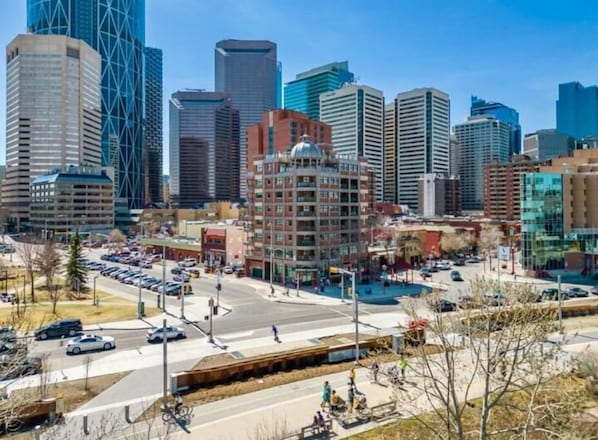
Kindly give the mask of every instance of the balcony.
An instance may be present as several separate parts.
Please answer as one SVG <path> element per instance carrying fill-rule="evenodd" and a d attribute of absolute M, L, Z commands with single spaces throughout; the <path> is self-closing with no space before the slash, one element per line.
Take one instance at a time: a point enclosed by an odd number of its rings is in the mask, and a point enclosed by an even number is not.
<path fill-rule="evenodd" d="M 316 215 L 315 211 L 298 211 L 297 214 L 298 217 L 315 217 Z"/>
<path fill-rule="evenodd" d="M 316 182 L 314 181 L 304 182 L 306 181 L 298 181 L 296 185 L 297 187 L 302 188 L 310 187 L 315 188 L 316 186 Z"/>
<path fill-rule="evenodd" d="M 314 197 L 297 197 L 297 202 L 307 202 L 314 203 L 316 202 L 316 198 Z"/>

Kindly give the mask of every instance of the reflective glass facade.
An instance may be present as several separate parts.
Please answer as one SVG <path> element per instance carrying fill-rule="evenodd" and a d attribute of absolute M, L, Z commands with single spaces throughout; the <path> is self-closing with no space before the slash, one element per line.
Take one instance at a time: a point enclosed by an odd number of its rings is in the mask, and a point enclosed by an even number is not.
<path fill-rule="evenodd" d="M 563 179 L 561 174 L 551 173 L 525 173 L 522 180 L 521 203 L 521 229 L 522 265 L 525 270 L 552 269 L 560 269 L 564 267 L 564 231 L 563 208 Z"/>
<path fill-rule="evenodd" d="M 296 79 L 287 83 L 284 90 L 284 105 L 286 109 L 296 110 L 306 114 L 313 120 L 320 120 L 320 94 L 330 92 L 338 89 L 344 84 L 354 82 L 354 74 L 349 71 L 348 61 L 332 63 L 319 67 L 310 70 L 296 75 Z"/>
<path fill-rule="evenodd" d="M 511 134 L 509 144 L 509 156 L 520 154 L 522 139 L 521 127 L 519 121 L 519 113 L 514 109 L 498 102 L 491 102 L 472 95 L 471 100 L 470 116 L 483 115 L 494 115 L 498 120 L 508 124 L 511 126 Z"/>
<path fill-rule="evenodd" d="M 578 140 L 591 136 L 598 136 L 598 88 L 596 85 L 585 87 L 578 82 L 571 82 L 569 83 L 559 84 L 559 96 L 556 103 L 557 131 L 571 136 Z"/>
<path fill-rule="evenodd" d="M 143 53 L 145 33 L 145 0 L 27 0 L 27 30 L 35 34 L 60 34 L 83 40 L 99 52 L 102 58 L 102 165 L 115 167 L 115 181 L 117 196 L 127 199 L 129 208 L 141 208 L 144 202 L 143 119 Z"/>
<path fill-rule="evenodd" d="M 163 101 L 162 50 L 154 48 L 146 47 L 145 52 L 145 131 L 144 135 L 145 151 L 145 184 L 146 202 L 151 203 L 161 202 L 163 198 L 163 187 L 162 183 L 163 167 Z"/>

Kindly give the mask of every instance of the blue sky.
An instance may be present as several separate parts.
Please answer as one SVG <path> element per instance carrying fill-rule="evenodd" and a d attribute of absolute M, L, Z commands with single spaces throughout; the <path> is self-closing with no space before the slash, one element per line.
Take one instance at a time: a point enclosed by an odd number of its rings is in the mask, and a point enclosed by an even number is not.
<path fill-rule="evenodd" d="M 555 104 L 559 83 L 576 80 L 588 85 L 598 83 L 598 9 L 592 1 L 516 0 L 301 0 L 146 0 L 146 44 L 164 50 L 165 140 L 165 157 L 167 165 L 168 125 L 167 98 L 179 88 L 213 89 L 214 44 L 221 39 L 268 39 L 278 44 L 278 58 L 283 64 L 283 79 L 288 82 L 297 73 L 328 62 L 348 60 L 352 71 L 359 77 L 359 82 L 382 90 L 388 102 L 399 92 L 418 87 L 432 86 L 450 93 L 452 126 L 468 116 L 470 94 L 511 105 L 519 111 L 523 133 L 555 126 Z M 0 18 L 0 43 L 4 46 L 17 34 L 26 31 L 25 0 L 3 0 Z M 4 163 L 5 123 L 5 63 L 0 68 L 0 163 Z"/>

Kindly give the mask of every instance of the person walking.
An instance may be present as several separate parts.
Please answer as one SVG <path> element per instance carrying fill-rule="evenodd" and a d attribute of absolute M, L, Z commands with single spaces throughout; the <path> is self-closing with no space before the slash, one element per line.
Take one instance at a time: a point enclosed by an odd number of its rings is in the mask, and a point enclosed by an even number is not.
<path fill-rule="evenodd" d="M 355 365 L 353 365 L 349 372 L 348 378 L 349 380 L 349 385 L 352 387 L 356 387 L 355 382 L 355 375 L 356 377 L 355 369 Z"/>
<path fill-rule="evenodd" d="M 322 394 L 322 398 L 321 407 L 324 412 L 327 406 L 329 409 L 331 406 L 331 387 L 328 381 L 325 381 L 324 384 Z"/>
<path fill-rule="evenodd" d="M 348 390 L 347 401 L 347 413 L 351 413 L 353 409 L 355 393 L 353 386 L 350 386 Z"/>
<path fill-rule="evenodd" d="M 376 360 L 374 360 L 370 368 L 371 368 L 372 378 L 373 376 L 373 382 L 376 383 L 378 382 L 377 378 L 379 370 L 379 366 Z"/>
<path fill-rule="evenodd" d="M 406 369 L 408 365 L 407 361 L 404 356 L 405 355 L 401 355 L 401 357 L 398 362 L 398 368 L 400 372 L 402 379 L 405 380 L 405 375 Z"/>
<path fill-rule="evenodd" d="M 272 332 L 274 336 L 274 340 L 275 342 L 279 342 L 278 330 L 276 326 L 274 325 L 272 325 Z"/>

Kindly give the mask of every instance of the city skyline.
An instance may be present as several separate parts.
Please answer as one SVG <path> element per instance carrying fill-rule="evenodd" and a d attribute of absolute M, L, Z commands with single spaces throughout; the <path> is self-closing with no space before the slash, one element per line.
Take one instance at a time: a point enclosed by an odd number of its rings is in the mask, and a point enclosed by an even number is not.
<path fill-rule="evenodd" d="M 559 83 L 577 81 L 590 86 L 598 81 L 590 75 L 598 66 L 593 45 L 581 36 L 591 34 L 598 26 L 593 19 L 598 13 L 585 3 L 575 2 L 574 7 L 559 7 L 535 1 L 509 8 L 497 1 L 482 5 L 461 1 L 449 5 L 431 1 L 418 5 L 406 2 L 382 5 L 374 10 L 365 9 L 358 3 L 342 4 L 343 21 L 334 20 L 342 6 L 338 1 L 312 8 L 307 5 L 282 5 L 269 1 L 229 1 L 200 4 L 187 0 L 174 2 L 147 2 L 146 44 L 164 50 L 164 97 L 181 88 L 204 88 L 211 91 L 214 82 L 213 49 L 215 43 L 223 39 L 267 39 L 278 44 L 278 59 L 283 63 L 283 84 L 293 79 L 297 73 L 338 60 L 347 60 L 360 83 L 381 89 L 387 99 L 392 99 L 397 93 L 419 87 L 434 87 L 448 92 L 451 99 L 451 119 L 455 124 L 466 119 L 471 94 L 493 101 L 503 102 L 520 111 L 523 134 L 546 128 L 554 128 L 556 124 L 555 107 Z M 26 28 L 25 2 L 20 0 L 3 1 L 4 11 L 0 36 L 4 45 Z M 308 39 L 298 37 L 299 33 L 291 31 L 290 20 L 297 20 L 299 9 L 319 11 L 309 16 L 310 30 Z M 196 27 L 197 14 L 212 16 L 206 26 Z M 0 100 L 5 101 L 5 64 L 0 71 L 2 82 Z M 164 170 L 168 169 L 168 145 L 165 141 Z M 0 148 L 4 149 L 5 128 L 2 124 Z M 162 26 L 166 22 L 177 22 L 175 33 L 170 26 Z M 455 33 L 463 25 L 469 26 L 468 32 Z M 471 39 L 474 34 L 483 34 L 490 38 Z M 1 105 L 0 118 L 5 119 L 5 106 Z M 169 139 L 166 126 L 163 139 Z M 379 34 L 371 29 L 384 29 Z M 504 23 L 509 25 L 505 32 Z"/>

